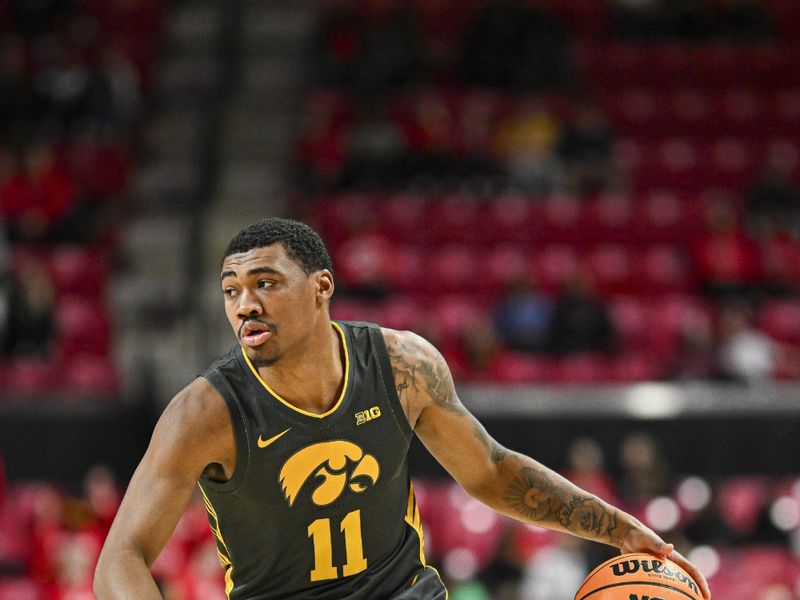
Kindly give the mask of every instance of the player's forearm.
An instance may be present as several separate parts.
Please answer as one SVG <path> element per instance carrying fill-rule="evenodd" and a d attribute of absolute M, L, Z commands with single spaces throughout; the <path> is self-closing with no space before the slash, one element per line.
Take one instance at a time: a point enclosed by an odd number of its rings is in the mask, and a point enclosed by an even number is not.
<path fill-rule="evenodd" d="M 97 600 L 163 600 L 150 571 L 142 556 L 131 550 L 122 550 L 116 551 L 104 550 L 99 559 L 94 578 L 94 590 Z"/>
<path fill-rule="evenodd" d="M 550 469 L 527 457 L 516 453 L 508 453 L 497 466 L 497 473 L 494 481 L 476 494 L 480 499 L 497 510 L 514 518 L 539 526 L 559 530 L 592 540 L 620 547 L 631 528 L 636 526 L 636 519 L 578 487 Z"/>

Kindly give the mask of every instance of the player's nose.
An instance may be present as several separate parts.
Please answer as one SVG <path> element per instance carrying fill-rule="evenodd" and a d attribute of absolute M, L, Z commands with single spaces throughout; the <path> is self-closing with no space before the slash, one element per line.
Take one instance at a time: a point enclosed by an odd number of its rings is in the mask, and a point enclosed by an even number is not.
<path fill-rule="evenodd" d="M 251 316 L 260 314 L 263 312 L 263 308 L 255 294 L 247 290 L 243 290 L 238 298 L 239 300 L 237 307 L 237 315 L 244 318 Z"/>

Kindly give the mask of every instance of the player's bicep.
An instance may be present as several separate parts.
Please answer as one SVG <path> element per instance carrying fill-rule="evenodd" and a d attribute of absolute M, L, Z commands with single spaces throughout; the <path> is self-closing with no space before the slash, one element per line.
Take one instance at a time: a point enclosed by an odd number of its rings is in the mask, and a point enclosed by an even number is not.
<path fill-rule="evenodd" d="M 207 411 L 203 411 L 202 400 L 192 394 L 177 397 L 167 408 L 156 426 L 149 446 L 131 480 L 106 541 L 107 551 L 130 551 L 141 554 L 147 564 L 151 564 L 166 543 L 191 498 L 198 479 L 206 466 L 213 461 L 212 454 L 215 450 L 214 434 L 208 424 Z"/>
<path fill-rule="evenodd" d="M 463 405 L 457 395 L 449 368 L 443 356 L 430 343 L 416 335 L 405 332 L 393 332 L 387 340 L 398 392 L 406 397 L 406 409 L 415 417 L 410 421 L 416 434 L 431 453 L 454 478 L 471 492 L 475 492 L 495 477 L 497 464 L 502 460 L 505 450 L 490 437 L 485 429 Z"/>

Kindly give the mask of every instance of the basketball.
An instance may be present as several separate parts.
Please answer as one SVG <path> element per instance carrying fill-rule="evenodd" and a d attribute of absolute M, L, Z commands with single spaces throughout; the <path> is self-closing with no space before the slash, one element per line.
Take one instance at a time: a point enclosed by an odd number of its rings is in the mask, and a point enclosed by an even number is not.
<path fill-rule="evenodd" d="M 574 600 L 703 600 L 698 584 L 680 566 L 666 559 L 643 553 L 632 553 L 618 556 L 601 564 L 589 574 L 576 594 Z"/>

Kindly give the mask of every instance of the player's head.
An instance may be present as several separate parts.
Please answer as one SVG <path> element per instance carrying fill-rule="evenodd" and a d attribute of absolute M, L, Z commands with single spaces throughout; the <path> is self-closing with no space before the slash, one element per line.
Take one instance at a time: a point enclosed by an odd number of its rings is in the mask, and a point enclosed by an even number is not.
<path fill-rule="evenodd" d="M 241 230 L 230 242 L 225 252 L 223 259 L 232 254 L 244 253 L 253 249 L 266 247 L 278 243 L 282 244 L 288 256 L 299 264 L 307 274 L 324 269 L 333 272 L 332 262 L 328 250 L 320 237 L 312 228 L 305 224 L 294 220 L 274 217 L 260 220 Z"/>
<path fill-rule="evenodd" d="M 226 315 L 250 359 L 258 366 L 273 364 L 289 353 L 302 350 L 321 321 L 328 323 L 328 303 L 334 288 L 330 255 L 318 234 L 305 224 L 288 219 L 270 218 L 253 223 L 238 233 L 228 245 L 222 263 L 221 284 L 225 300 Z"/>

